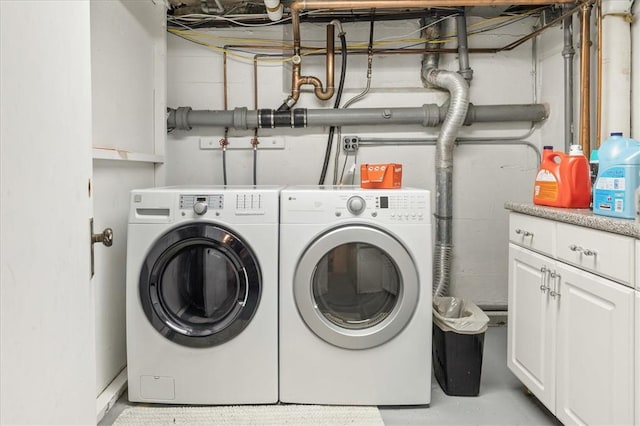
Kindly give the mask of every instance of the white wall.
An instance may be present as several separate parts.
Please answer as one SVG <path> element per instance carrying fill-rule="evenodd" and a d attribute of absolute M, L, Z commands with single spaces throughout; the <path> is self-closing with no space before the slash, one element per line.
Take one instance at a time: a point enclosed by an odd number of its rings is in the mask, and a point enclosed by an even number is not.
<path fill-rule="evenodd" d="M 529 201 L 538 158 L 530 147 L 518 146 L 461 146 L 456 148 L 454 180 L 454 254 L 451 293 L 475 300 L 478 304 L 506 306 L 507 297 L 507 212 L 502 208 L 506 200 Z M 196 109 L 223 109 L 223 68 L 220 54 L 170 35 L 168 41 L 168 107 L 190 106 Z M 471 88 L 471 101 L 475 104 L 507 104 L 532 103 L 534 99 L 534 81 L 531 42 L 512 51 L 498 54 L 471 55 L 471 65 L 475 72 Z M 260 131 L 260 138 L 282 138 L 287 146 L 284 150 L 259 151 L 258 184 L 315 184 L 318 180 L 327 137 L 327 129 L 314 129 Z M 353 107 L 413 107 L 428 103 L 443 103 L 448 96 L 441 92 L 424 89 L 420 79 L 421 57 L 412 55 L 375 56 L 371 94 Z M 196 129 L 190 132 L 174 132 L 167 141 L 167 184 L 222 184 L 221 152 L 199 150 L 198 136 L 209 135 L 219 139 L 222 135 L 221 129 Z M 434 147 L 364 147 L 358 154 L 358 162 L 401 162 L 404 166 L 403 185 L 434 189 Z M 287 95 L 286 85 L 290 77 L 280 64 L 260 64 L 259 69 L 259 108 L 277 108 Z M 241 61 L 228 57 L 229 108 L 241 106 L 254 107 L 251 61 Z M 436 137 L 439 129 L 425 129 L 419 126 L 391 127 L 344 127 L 343 135 L 386 137 Z M 534 20 L 526 19 L 520 23 L 487 34 L 470 38 L 471 47 L 501 46 L 530 31 Z M 230 150 L 227 155 L 229 184 L 251 184 L 251 150 Z M 476 125 L 463 128 L 461 136 L 494 137 L 524 135 L 529 129 L 530 123 Z M 365 83 L 366 56 L 352 54 L 349 59 L 343 102 L 361 91 Z M 257 30 L 214 30 L 213 35 L 284 39 L 291 40 L 287 26 Z M 376 23 L 375 39 L 405 34 L 419 27 L 416 21 Z M 304 57 L 302 74 L 324 76 L 324 58 Z M 368 24 L 345 24 L 348 42 L 368 40 Z M 303 45 L 324 39 L 324 27 L 320 25 L 302 25 Z M 297 107 L 328 107 L 334 102 L 320 103 L 311 93 L 303 93 Z M 231 130 L 232 144 L 249 144 L 250 134 Z M 441 67 L 457 70 L 455 55 L 441 56 Z M 529 140 L 540 145 L 537 131 Z M 446 32 L 454 31 L 450 24 Z M 336 60 L 339 71 L 339 56 Z"/>

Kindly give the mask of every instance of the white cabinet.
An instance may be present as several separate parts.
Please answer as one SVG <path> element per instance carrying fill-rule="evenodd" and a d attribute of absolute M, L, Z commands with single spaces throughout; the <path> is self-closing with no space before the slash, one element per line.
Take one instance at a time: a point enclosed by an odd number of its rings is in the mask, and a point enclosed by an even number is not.
<path fill-rule="evenodd" d="M 508 367 L 537 398 L 565 424 L 634 424 L 634 406 L 639 396 L 634 387 L 635 337 L 635 291 L 631 288 L 602 276 L 613 277 L 630 285 L 635 279 L 634 275 L 629 276 L 628 254 L 626 250 L 629 246 L 633 260 L 634 239 L 533 217 L 530 224 L 527 216 L 511 213 L 509 256 L 509 300 Z M 609 269 L 610 253 L 621 249 L 625 256 L 617 256 L 616 261 L 621 263 L 616 270 Z M 533 234 L 529 241 L 521 237 L 525 231 Z M 612 247 L 608 245 L 612 236 L 617 244 Z M 576 244 L 576 250 L 569 249 Z M 540 254 L 531 250 L 537 248 Z"/>

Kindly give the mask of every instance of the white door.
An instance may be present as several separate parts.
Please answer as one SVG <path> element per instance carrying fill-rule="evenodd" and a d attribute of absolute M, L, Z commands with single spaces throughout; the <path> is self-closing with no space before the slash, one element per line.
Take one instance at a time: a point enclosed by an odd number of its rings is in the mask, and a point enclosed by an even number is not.
<path fill-rule="evenodd" d="M 93 293 L 90 283 L 89 231 L 91 160 L 91 81 L 90 10 L 88 2 L 0 1 L 0 93 L 1 148 L 0 209 L 1 270 L 0 283 L 0 424 L 91 424 L 95 422 L 95 363 Z"/>
<path fill-rule="evenodd" d="M 556 416 L 566 425 L 575 424 L 630 425 L 634 423 L 634 329 L 633 325 L 634 311 L 634 290 L 570 266 L 558 263 L 559 285 L 556 298 L 559 306 L 557 361 L 557 389 Z"/>
<path fill-rule="evenodd" d="M 129 205 L 129 193 L 132 189 L 152 187 L 160 182 L 158 166 L 163 161 L 165 130 L 164 122 L 165 100 L 165 57 L 166 47 L 165 6 L 163 1 L 91 1 L 91 17 L 93 140 L 93 208 L 95 233 L 111 227 L 115 236 L 111 248 L 96 246 L 95 251 L 95 273 L 92 284 L 95 290 L 96 362 L 96 386 L 93 393 L 97 398 L 97 413 L 99 419 L 125 384 L 126 349 L 125 300 L 127 221 Z"/>
<path fill-rule="evenodd" d="M 555 300 L 550 297 L 548 287 L 554 263 L 551 259 L 522 248 L 513 244 L 509 244 L 509 265 L 508 302 L 509 306 L 507 359 L 508 367 L 533 394 L 548 408 L 553 412 L 555 405 L 555 385 L 556 317 L 557 313 Z"/>

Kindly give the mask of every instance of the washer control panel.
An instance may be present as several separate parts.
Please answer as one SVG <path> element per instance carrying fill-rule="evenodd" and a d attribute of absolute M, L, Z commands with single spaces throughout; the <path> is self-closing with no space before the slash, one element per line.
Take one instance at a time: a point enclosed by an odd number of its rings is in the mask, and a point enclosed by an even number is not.
<path fill-rule="evenodd" d="M 192 194 L 186 195 L 181 193 L 180 198 L 180 209 L 193 209 L 197 215 L 203 215 L 208 210 L 218 210 L 224 208 L 224 196 L 220 194 L 198 195 Z"/>

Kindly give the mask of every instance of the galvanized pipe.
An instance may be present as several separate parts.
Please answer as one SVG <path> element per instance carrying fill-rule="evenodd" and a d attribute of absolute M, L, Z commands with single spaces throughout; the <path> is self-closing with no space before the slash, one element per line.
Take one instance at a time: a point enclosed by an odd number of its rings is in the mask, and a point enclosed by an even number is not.
<path fill-rule="evenodd" d="M 590 52 L 591 45 L 590 34 L 590 21 L 592 6 L 590 2 L 585 2 L 581 7 L 581 41 L 580 74 L 581 78 L 580 83 L 580 144 L 584 153 L 591 153 L 590 141 L 591 137 L 590 128 Z"/>
<path fill-rule="evenodd" d="M 448 109 L 446 105 L 426 104 L 421 107 L 401 108 L 370 108 L 331 110 L 333 109 L 296 109 L 284 112 L 269 109 L 251 110 L 244 108 L 237 108 L 228 111 L 214 110 L 193 110 L 189 107 L 180 107 L 176 109 L 168 109 L 167 122 L 168 129 L 190 130 L 194 127 L 226 127 L 243 130 L 257 128 L 300 128 L 330 126 L 367 125 L 420 125 L 424 127 L 435 127 L 445 122 Z M 470 104 L 464 118 L 464 125 L 483 122 L 540 122 L 548 116 L 547 106 L 540 104 L 518 105 L 495 105 L 479 106 Z"/>
<path fill-rule="evenodd" d="M 564 43 L 564 47 L 562 53 L 564 60 L 564 144 L 565 152 L 569 152 L 574 139 L 573 134 L 574 121 L 573 116 L 573 92 L 574 88 L 573 83 L 573 61 L 575 53 L 573 45 L 573 30 L 572 26 L 573 16 L 569 16 L 563 21 Z M 570 8 L 565 5 L 565 9 Z"/>
<path fill-rule="evenodd" d="M 458 50 L 459 74 L 463 76 L 468 83 L 473 79 L 473 71 L 469 65 L 469 51 L 468 46 L 467 25 L 466 14 L 463 10 L 462 14 L 456 16 Z"/>

